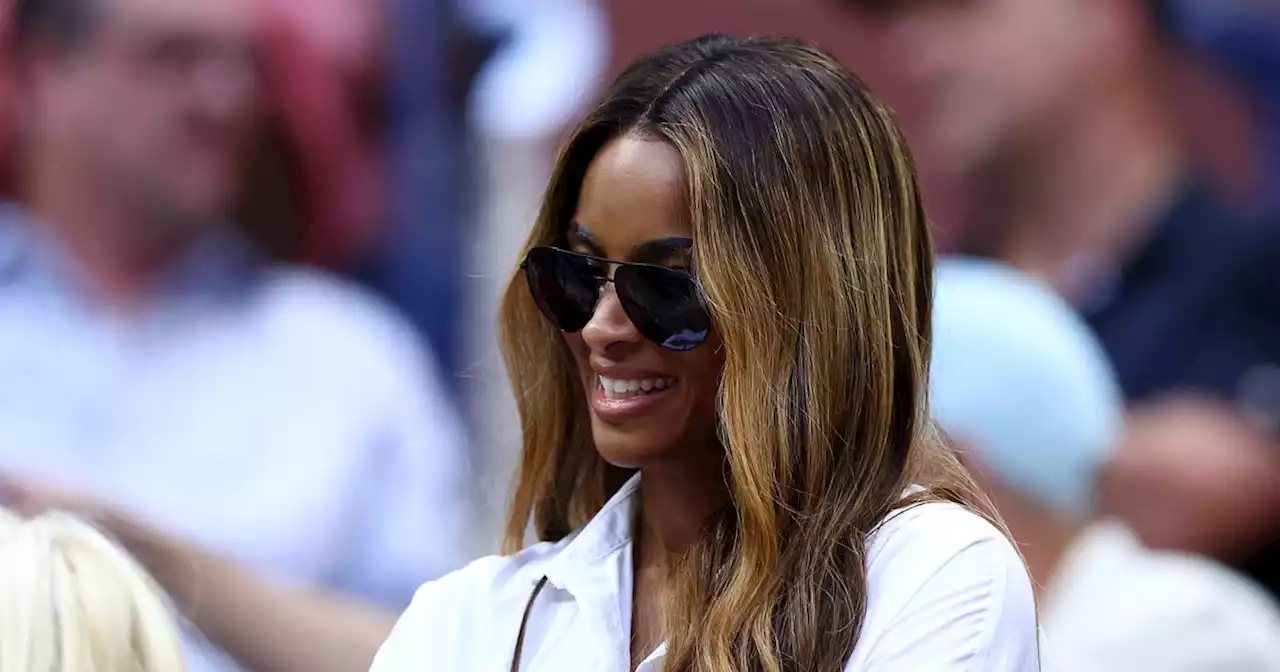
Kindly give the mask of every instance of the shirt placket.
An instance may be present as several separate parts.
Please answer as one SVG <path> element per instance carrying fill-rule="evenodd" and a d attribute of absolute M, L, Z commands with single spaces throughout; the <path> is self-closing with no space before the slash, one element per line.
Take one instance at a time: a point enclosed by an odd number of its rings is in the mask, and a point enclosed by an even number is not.
<path fill-rule="evenodd" d="M 593 590 L 588 592 L 584 599 L 580 598 L 578 619 L 584 641 L 589 641 L 596 654 L 600 672 L 629 672 L 629 636 L 619 618 L 616 606 L 611 602 L 617 595 L 609 595 Z"/>

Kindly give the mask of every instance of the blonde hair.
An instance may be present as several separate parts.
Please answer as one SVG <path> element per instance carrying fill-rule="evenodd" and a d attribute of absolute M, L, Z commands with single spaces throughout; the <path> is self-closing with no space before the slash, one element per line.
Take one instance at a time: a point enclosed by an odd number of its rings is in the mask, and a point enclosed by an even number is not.
<path fill-rule="evenodd" d="M 867 605 L 866 546 L 873 528 L 897 507 L 925 500 L 954 500 L 993 515 L 963 468 L 941 441 L 927 414 L 926 389 L 931 322 L 932 246 L 910 151 L 890 114 L 857 78 L 827 53 L 790 39 L 708 36 L 663 50 L 630 66 L 574 133 L 559 160 L 526 248 L 561 242 L 588 166 L 606 142 L 626 134 L 668 142 L 683 158 L 693 231 L 695 272 L 726 357 L 718 400 L 718 432 L 726 457 L 732 505 L 713 518 L 677 570 L 665 613 L 669 670 L 706 672 L 767 671 L 836 672 L 843 669 L 858 638 Z M 539 313 L 521 273 L 510 282 L 502 304 L 500 337 L 522 419 L 523 454 L 507 527 L 506 549 L 519 549 L 530 519 L 541 540 L 559 540 L 591 518 L 629 474 L 606 463 L 595 450 L 584 392 L 564 338 Z M 926 488 L 905 501 L 902 494 L 914 483 Z"/>
<path fill-rule="evenodd" d="M 0 672 L 181 672 L 186 669 L 177 627 L 167 598 L 145 570 L 125 551 L 96 528 L 72 515 L 53 511 L 28 520 L 0 508 Z"/>

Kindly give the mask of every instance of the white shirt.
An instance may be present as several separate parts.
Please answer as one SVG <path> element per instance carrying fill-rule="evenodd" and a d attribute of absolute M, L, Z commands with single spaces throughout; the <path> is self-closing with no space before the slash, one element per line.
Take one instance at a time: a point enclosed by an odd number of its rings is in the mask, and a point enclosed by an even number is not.
<path fill-rule="evenodd" d="M 1145 549 L 1128 529 L 1118 523 L 1096 523 L 1080 537 L 1060 567 L 1041 605 L 1048 654 L 1063 672 L 1085 671 L 1092 672 L 1280 672 L 1280 611 L 1261 590 L 1231 570 L 1202 558 Z"/>
<path fill-rule="evenodd" d="M 521 672 L 628 672 L 633 576 L 631 531 L 638 500 L 638 476 L 627 483 L 582 530 L 557 543 L 540 543 L 512 556 L 483 558 L 462 570 L 422 587 L 375 659 L 371 672 L 509 672 L 517 633 L 530 593 L 543 575 L 549 579 L 529 616 Z M 1037 630 L 1032 589 L 1024 565 L 1009 541 L 991 523 L 957 505 L 931 502 L 895 513 L 871 535 L 868 559 L 868 606 L 862 633 L 846 669 L 850 672 L 1030 672 L 1037 669 Z M 664 644 L 638 666 L 639 672 L 661 671 L 666 651 Z"/>
<path fill-rule="evenodd" d="M 318 272 L 261 264 L 237 239 L 212 235 L 177 263 L 140 313 L 126 316 L 94 304 L 79 291 L 58 250 L 11 212 L 0 212 L 0 470 L 81 487 L 162 528 L 290 582 L 331 587 L 402 609 L 422 582 L 458 568 L 472 557 L 464 543 L 470 516 L 464 435 L 432 364 L 406 325 L 370 296 Z M 236 669 L 204 646 L 192 644 L 193 672 Z"/>

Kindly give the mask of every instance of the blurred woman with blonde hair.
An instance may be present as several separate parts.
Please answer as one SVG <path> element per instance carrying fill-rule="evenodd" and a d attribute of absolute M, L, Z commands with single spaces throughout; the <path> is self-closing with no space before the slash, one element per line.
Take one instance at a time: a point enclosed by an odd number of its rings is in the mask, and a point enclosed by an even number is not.
<path fill-rule="evenodd" d="M 913 161 L 892 116 L 856 77 L 825 52 L 792 39 L 708 36 L 662 50 L 629 67 L 573 134 L 561 156 L 500 313 L 503 345 L 522 420 L 523 453 L 507 530 L 509 556 L 486 558 L 422 588 L 374 662 L 373 672 L 501 670 L 685 672 L 1026 672 L 1039 666 L 1034 603 L 1026 568 L 1008 538 L 983 510 L 972 482 L 930 424 L 926 401 L 933 253 Z M 530 526 L 540 542 L 523 547 Z"/>
<path fill-rule="evenodd" d="M 51 512 L 27 520 L 0 508 L 0 672 L 181 672 L 186 669 L 177 627 L 167 598 L 145 571 L 129 554 L 91 525 L 67 513 Z"/>

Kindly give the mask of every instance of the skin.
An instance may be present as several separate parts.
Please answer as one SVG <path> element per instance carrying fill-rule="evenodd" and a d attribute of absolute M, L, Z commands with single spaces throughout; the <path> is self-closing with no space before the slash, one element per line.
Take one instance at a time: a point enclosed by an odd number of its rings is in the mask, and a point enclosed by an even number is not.
<path fill-rule="evenodd" d="M 185 618 L 213 643 L 246 669 L 285 672 L 352 672 L 368 669 L 379 646 L 389 635 L 397 614 L 352 598 L 315 589 L 278 584 L 240 566 L 163 533 L 96 498 L 74 484 L 33 481 L 0 471 L 0 505 L 29 518 L 50 511 L 68 511 L 89 520 L 111 535 L 133 554 L 163 587 Z"/>
<path fill-rule="evenodd" d="M 72 256 L 91 291 L 108 300 L 127 303 L 141 292 L 154 272 L 226 213 L 236 195 L 239 178 L 238 160 L 252 133 L 256 107 L 256 69 L 252 56 L 253 17 L 251 0 L 98 0 L 100 13 L 87 38 L 65 50 L 37 43 L 18 68 L 19 123 L 27 152 L 21 170 L 27 208 Z"/>
<path fill-rule="evenodd" d="M 1274 537 L 1280 530 L 1280 461 L 1267 434 L 1241 420 L 1235 410 L 1211 399 L 1178 394 L 1130 411 L 1126 441 L 1103 475 L 1104 509 L 1128 520 L 1149 547 L 1196 552 L 1232 562 L 1246 560 L 1258 541 Z"/>
<path fill-rule="evenodd" d="M 890 69 L 921 99 L 920 112 L 904 121 L 921 162 L 941 167 L 964 183 L 970 202 L 969 220 L 995 242 L 984 246 L 1027 272 L 1042 277 L 1073 298 L 1090 292 L 1088 281 L 1098 264 L 1115 262 L 1138 243 L 1177 185 L 1185 161 L 1162 79 L 1165 66 L 1146 26 L 1141 4 L 1093 0 L 901 0 L 877 16 L 884 47 L 892 56 Z"/>
<path fill-rule="evenodd" d="M 631 653 L 633 670 L 663 640 L 661 603 L 672 559 L 697 539 L 703 522 L 726 501 L 722 452 L 715 440 L 716 398 L 723 361 L 714 332 L 709 342 L 689 352 L 672 352 L 647 341 L 624 313 L 611 284 L 607 284 L 591 321 L 580 333 L 564 335 L 580 369 L 582 384 L 592 402 L 592 431 L 598 451 L 609 463 L 642 471 L 641 503 L 634 555 L 635 577 Z M 574 220 L 580 232 L 570 237 L 575 250 L 622 261 L 636 261 L 636 252 L 648 241 L 692 237 L 681 158 L 669 144 L 625 135 L 607 144 L 592 162 L 585 177 Z M 600 396 L 598 374 L 616 378 L 675 378 L 677 383 L 641 413 L 620 421 L 603 417 L 596 407 Z M 674 254 L 658 262 L 677 268 L 689 268 L 688 254 Z"/>
<path fill-rule="evenodd" d="M 918 115 L 906 120 L 921 161 L 965 171 L 984 161 L 991 150 L 1011 128 L 1022 132 L 1023 119 L 1045 116 L 1071 106 L 1074 86 L 1085 76 L 1096 31 L 1088 32 L 1096 24 L 1084 9 L 1093 0 L 897 0 L 888 11 L 872 15 L 882 47 L 894 55 L 892 72 L 922 98 Z M 1062 25 L 1085 26 L 1079 30 L 1061 30 Z"/>

